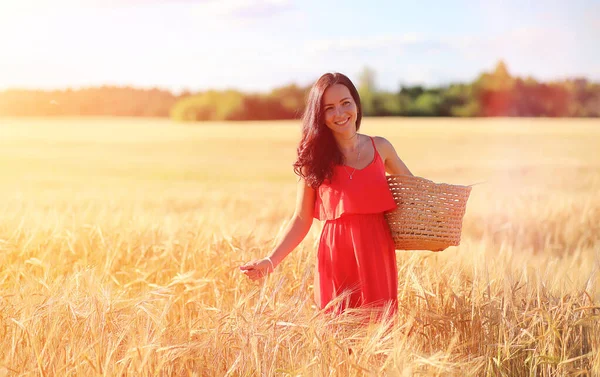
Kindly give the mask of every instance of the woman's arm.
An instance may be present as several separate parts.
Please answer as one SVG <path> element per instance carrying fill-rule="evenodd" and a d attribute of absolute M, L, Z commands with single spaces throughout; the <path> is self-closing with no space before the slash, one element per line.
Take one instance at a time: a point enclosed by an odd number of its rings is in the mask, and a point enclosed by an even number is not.
<path fill-rule="evenodd" d="M 283 236 L 278 243 L 272 252 L 270 257 L 276 267 L 305 237 L 313 222 L 314 210 L 316 193 L 314 189 L 307 185 L 305 181 L 301 178 L 297 186 L 296 208 L 291 220 L 286 229 Z"/>
<path fill-rule="evenodd" d="M 296 208 L 291 220 L 286 228 L 283 236 L 278 242 L 276 246 L 268 257 L 250 262 L 240 267 L 244 274 L 252 280 L 260 279 L 275 268 L 288 254 L 292 252 L 305 237 L 310 229 L 313 221 L 316 191 L 308 185 L 302 177 L 298 183 L 296 202 Z"/>
<path fill-rule="evenodd" d="M 408 168 L 400 158 L 394 148 L 392 144 L 386 139 L 382 137 L 374 137 L 375 144 L 379 153 L 383 160 L 387 173 L 394 175 L 408 175 L 413 176 L 413 175 Z"/>

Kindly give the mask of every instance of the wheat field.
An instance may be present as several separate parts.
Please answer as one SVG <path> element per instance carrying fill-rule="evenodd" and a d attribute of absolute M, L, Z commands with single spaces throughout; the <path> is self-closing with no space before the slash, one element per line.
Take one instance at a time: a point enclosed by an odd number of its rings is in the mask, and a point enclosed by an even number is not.
<path fill-rule="evenodd" d="M 533 119 L 364 119 L 361 132 L 388 137 L 413 174 L 439 182 L 475 185 L 469 200 L 460 245 L 439 253 L 398 251 L 399 313 L 396 323 L 360 325 L 358 312 L 332 318 L 319 312 L 314 305 L 312 288 L 315 251 L 321 225 L 316 220 L 306 239 L 270 276 L 258 283 L 246 281 L 237 266 L 268 254 L 294 210 L 296 179 L 291 169 L 300 132 L 298 121 L 270 122 L 176 124 L 167 120 L 91 118 L 20 119 L 0 118 L 1 215 L 0 220 L 0 376 L 546 376 L 600 376 L 600 124 L 599 120 Z"/>

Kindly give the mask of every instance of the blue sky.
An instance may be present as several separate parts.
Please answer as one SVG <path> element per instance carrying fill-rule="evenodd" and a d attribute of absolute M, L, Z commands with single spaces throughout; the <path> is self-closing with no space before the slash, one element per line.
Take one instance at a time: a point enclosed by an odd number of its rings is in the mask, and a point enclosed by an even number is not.
<path fill-rule="evenodd" d="M 356 80 L 363 67 L 368 66 L 375 70 L 378 87 L 394 91 L 402 84 L 438 85 L 456 81 L 469 81 L 485 70 L 491 70 L 499 59 L 503 58 L 512 74 L 546 80 L 580 76 L 600 82 L 600 1 L 571 0 L 567 1 L 408 1 L 180 0 L 163 1 L 155 0 L 0 0 L 0 89 L 15 88 L 61 89 L 71 87 L 110 85 L 127 85 L 146 88 L 158 87 L 176 91 L 233 88 L 249 91 L 263 91 L 290 83 L 309 84 L 325 71 L 340 71 Z"/>

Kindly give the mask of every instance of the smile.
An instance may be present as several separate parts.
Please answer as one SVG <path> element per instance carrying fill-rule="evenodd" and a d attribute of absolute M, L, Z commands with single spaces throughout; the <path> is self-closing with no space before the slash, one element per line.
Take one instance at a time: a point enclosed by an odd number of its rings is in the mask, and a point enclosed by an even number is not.
<path fill-rule="evenodd" d="M 351 118 L 348 118 L 344 120 L 339 122 L 333 122 L 337 125 L 341 126 L 346 124 L 350 119 Z"/>

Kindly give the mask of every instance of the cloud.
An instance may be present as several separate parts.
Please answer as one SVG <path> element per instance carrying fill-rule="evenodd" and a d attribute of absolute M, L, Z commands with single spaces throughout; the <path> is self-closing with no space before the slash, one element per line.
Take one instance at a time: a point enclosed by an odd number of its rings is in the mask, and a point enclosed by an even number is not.
<path fill-rule="evenodd" d="M 112 9 L 120 7 L 152 5 L 162 3 L 158 0 L 123 0 L 119 1 L 111 0 L 56 0 L 52 1 L 48 0 L 22 0 L 16 1 L 0 0 L 0 19 L 4 18 L 8 19 L 16 17 L 27 17 L 31 15 L 41 16 L 45 16 L 53 14 L 61 14 L 67 11 L 86 11 L 84 10 L 94 11 L 98 9 Z"/>
<path fill-rule="evenodd" d="M 468 35 L 458 36 L 430 36 L 420 33 L 407 33 L 392 35 L 380 35 L 364 37 L 356 37 L 318 40 L 309 41 L 306 45 L 307 50 L 315 54 L 330 53 L 355 53 L 395 49 L 400 52 L 408 50 L 429 53 L 437 53 L 447 49 L 465 53 L 472 51 L 490 50 L 510 47 L 525 50 L 542 46 L 556 45 L 557 42 L 566 42 L 565 38 L 557 30 L 547 29 L 521 28 L 495 36 Z"/>
<path fill-rule="evenodd" d="M 403 49 L 410 46 L 425 46 L 431 43 L 423 34 L 417 33 L 404 33 L 397 35 L 378 35 L 374 36 L 328 39 L 309 41 L 306 46 L 308 52 L 317 55 L 324 53 L 354 53 L 358 52 L 383 50 L 392 49 Z"/>
<path fill-rule="evenodd" d="M 300 21 L 305 17 L 302 13 L 294 7 L 290 0 L 208 0 L 210 1 L 198 2 L 193 4 L 186 9 L 186 13 L 205 30 L 234 31 L 238 31 L 241 29 L 256 28 L 267 29 L 271 26 L 279 24 L 286 24 Z"/>
<path fill-rule="evenodd" d="M 193 3 L 210 1 L 212 0 L 188 0 L 180 1 L 150 0 L 52 0 L 20 0 L 10 2 L 10 5 L 4 5 L 5 8 L 10 9 L 26 9 L 45 8 L 68 7 L 78 7 L 82 8 L 89 7 L 114 7 L 140 4 L 163 4 L 183 2 L 189 3 Z"/>
<path fill-rule="evenodd" d="M 241 18 L 268 17 L 294 9 L 290 0 L 174 0 L 170 1 L 166 0 L 56 0 L 52 1 L 34 0 L 20 0 L 0 5 L 0 10 L 4 12 L 11 12 L 16 13 L 60 10 L 69 9 L 117 8 L 137 6 L 159 6 L 164 7 L 168 6 L 179 7 L 209 16 L 216 17 Z"/>
<path fill-rule="evenodd" d="M 594 48 L 581 35 L 581 31 L 560 28 L 551 24 L 538 27 L 522 27 L 496 33 L 451 35 L 441 34 L 409 33 L 326 39 L 308 41 L 305 45 L 305 52 L 312 62 L 322 67 L 338 67 L 350 72 L 357 72 L 365 65 L 373 68 L 387 78 L 382 86 L 393 88 L 397 78 L 412 83 L 416 82 L 435 85 L 455 81 L 472 80 L 474 75 L 484 70 L 492 70 L 499 59 L 503 59 L 507 63 L 511 73 L 521 76 L 532 75 L 541 79 L 547 79 L 584 73 L 592 74 L 592 59 L 580 53 Z M 586 35 L 590 36 L 591 27 L 587 27 Z"/>
<path fill-rule="evenodd" d="M 583 18 L 584 27 L 588 27 L 590 32 L 594 33 L 596 37 L 600 36 L 600 4 L 594 4 L 589 10 Z"/>
<path fill-rule="evenodd" d="M 410 58 L 433 57 L 440 55 L 455 56 L 470 60 L 484 60 L 506 58 L 512 56 L 537 60 L 542 56 L 559 57 L 561 52 L 576 48 L 569 32 L 551 28 L 542 28 L 524 27 L 493 35 L 457 35 L 453 36 L 439 35 L 428 35 L 420 33 L 407 33 L 392 35 L 383 35 L 317 40 L 307 42 L 305 48 L 307 53 L 314 56 L 362 56 L 374 59 L 378 56 L 406 56 Z"/>
<path fill-rule="evenodd" d="M 205 18 L 212 17 L 243 20 L 261 18 L 266 18 L 279 15 L 286 12 L 294 10 L 290 0 L 211 0 L 195 3 L 192 5 L 192 12 Z"/>

